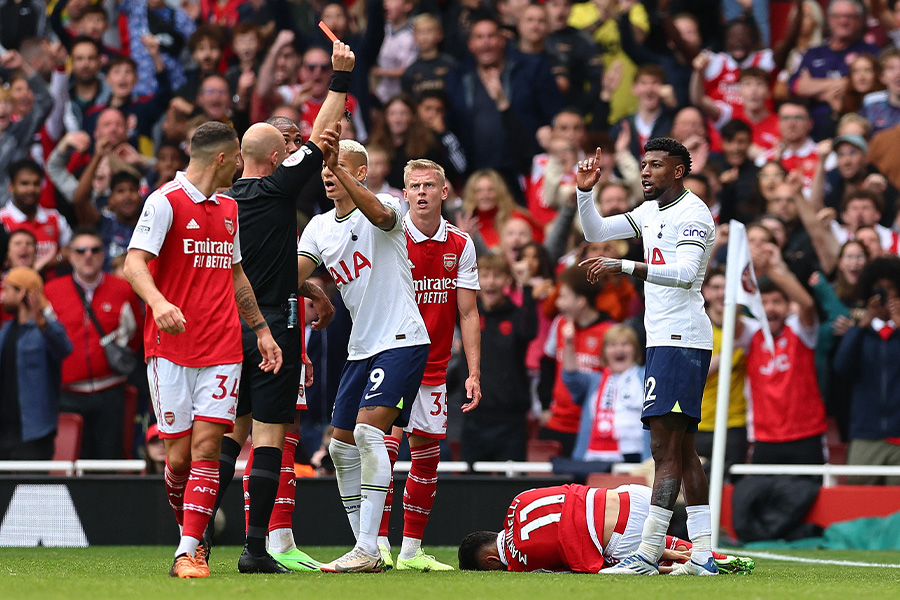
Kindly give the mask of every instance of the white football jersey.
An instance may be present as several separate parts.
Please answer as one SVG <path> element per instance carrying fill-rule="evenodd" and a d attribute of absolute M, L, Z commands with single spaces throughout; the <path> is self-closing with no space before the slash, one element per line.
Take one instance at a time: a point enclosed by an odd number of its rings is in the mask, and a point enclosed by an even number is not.
<path fill-rule="evenodd" d="M 385 231 L 372 224 L 358 208 L 338 219 L 335 209 L 313 217 L 303 232 L 298 245 L 298 254 L 313 260 L 318 265 L 324 264 L 334 280 L 351 315 L 353 323 L 348 350 L 348 360 L 361 360 L 388 349 L 427 344 L 431 343 L 427 331 L 415 301 L 413 283 L 399 201 L 388 194 L 377 194 L 378 199 L 397 214 L 393 229 Z"/>
<path fill-rule="evenodd" d="M 689 289 L 665 286 L 648 282 L 645 286 L 645 325 L 647 336 L 647 346 L 676 346 L 711 350 L 713 346 L 712 327 L 705 310 L 701 289 L 715 237 L 715 224 L 709 209 L 701 199 L 688 189 L 679 198 L 660 208 L 658 201 L 646 201 L 626 215 L 639 236 L 643 238 L 644 258 L 648 265 L 674 264 L 677 247 L 683 244 L 693 244 L 704 249 L 699 270 Z"/>

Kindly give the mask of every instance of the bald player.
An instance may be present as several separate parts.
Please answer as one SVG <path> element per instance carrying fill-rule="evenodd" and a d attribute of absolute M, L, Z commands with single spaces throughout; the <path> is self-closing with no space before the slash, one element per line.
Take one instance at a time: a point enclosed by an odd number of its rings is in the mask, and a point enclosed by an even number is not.
<path fill-rule="evenodd" d="M 245 167 L 242 176 L 227 193 L 237 201 L 242 234 L 241 247 L 245 270 L 257 293 L 260 308 L 284 352 L 284 367 L 277 376 L 257 377 L 250 373 L 250 366 L 259 362 L 256 349 L 249 346 L 251 331 L 244 325 L 244 383 L 240 388 L 235 431 L 223 441 L 220 463 L 220 479 L 224 486 L 233 479 L 236 459 L 252 428 L 253 458 L 247 485 L 249 498 L 246 544 L 237 565 L 242 573 L 285 573 L 290 571 L 317 570 L 320 564 L 296 548 L 290 523 L 294 488 L 293 462 L 298 436 L 285 436 L 288 427 L 294 423 L 301 373 L 302 322 L 290 315 L 289 296 L 297 294 L 312 298 L 321 318 L 313 326 L 320 330 L 330 321 L 334 309 L 320 288 L 308 282 L 298 287 L 297 257 L 296 195 L 310 179 L 319 176 L 323 161 L 323 147 L 319 136 L 326 127 L 335 128 L 343 112 L 349 78 L 355 59 L 348 46 L 336 41 L 332 56 L 334 72 L 330 91 L 316 120 L 311 139 L 289 155 L 286 137 L 295 145 L 297 140 L 290 123 L 278 122 L 280 128 L 267 123 L 254 124 L 245 134 L 240 147 Z M 292 502 L 270 532 L 270 519 L 278 495 Z"/>

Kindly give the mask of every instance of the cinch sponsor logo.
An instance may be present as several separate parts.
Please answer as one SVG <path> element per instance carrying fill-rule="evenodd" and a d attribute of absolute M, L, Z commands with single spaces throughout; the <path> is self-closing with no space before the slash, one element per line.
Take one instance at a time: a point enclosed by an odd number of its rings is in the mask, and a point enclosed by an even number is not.
<path fill-rule="evenodd" d="M 704 231 L 696 228 L 689 228 L 691 227 L 685 229 L 682 233 L 682 235 L 690 237 L 691 236 L 698 236 L 704 239 L 708 233 Z"/>

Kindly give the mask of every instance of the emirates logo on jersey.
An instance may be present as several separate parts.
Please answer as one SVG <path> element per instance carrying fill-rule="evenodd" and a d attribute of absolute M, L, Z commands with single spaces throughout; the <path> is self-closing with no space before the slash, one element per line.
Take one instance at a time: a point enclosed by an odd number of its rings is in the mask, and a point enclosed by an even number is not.
<path fill-rule="evenodd" d="M 224 221 L 225 227 L 227 231 L 230 235 L 234 235 L 234 224 L 233 220 L 229 218 L 225 218 Z"/>
<path fill-rule="evenodd" d="M 443 266 L 448 272 L 452 272 L 457 265 L 457 256 L 451 253 L 449 254 L 443 254 Z"/>

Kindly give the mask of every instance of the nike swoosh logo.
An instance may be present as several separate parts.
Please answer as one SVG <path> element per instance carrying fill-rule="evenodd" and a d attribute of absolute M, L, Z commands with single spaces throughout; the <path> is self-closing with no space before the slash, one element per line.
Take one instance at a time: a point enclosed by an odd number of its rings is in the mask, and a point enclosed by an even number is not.
<path fill-rule="evenodd" d="M 364 397 L 364 399 L 368 400 L 369 399 L 378 396 L 382 394 L 381 392 L 377 392 L 379 393 L 370 394 L 372 393 L 367 393 Z"/>

